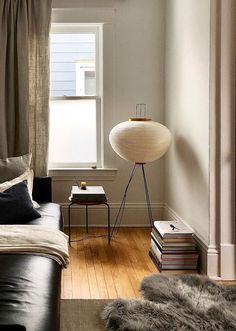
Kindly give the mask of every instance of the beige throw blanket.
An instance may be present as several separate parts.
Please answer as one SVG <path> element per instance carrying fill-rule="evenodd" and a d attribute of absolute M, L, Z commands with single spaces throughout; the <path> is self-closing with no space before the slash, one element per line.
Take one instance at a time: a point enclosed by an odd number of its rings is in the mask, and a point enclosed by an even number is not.
<path fill-rule="evenodd" d="M 45 226 L 37 225 L 0 225 L 0 253 L 12 253 L 37 254 L 49 257 L 55 260 L 65 268 L 69 264 L 68 241 L 68 236 L 61 231 L 51 228 Z"/>

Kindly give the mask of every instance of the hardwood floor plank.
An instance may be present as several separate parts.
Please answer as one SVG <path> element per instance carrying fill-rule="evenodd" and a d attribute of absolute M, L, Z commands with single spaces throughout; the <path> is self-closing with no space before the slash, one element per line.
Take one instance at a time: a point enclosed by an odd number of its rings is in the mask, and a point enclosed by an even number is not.
<path fill-rule="evenodd" d="M 73 297 L 72 284 L 72 280 L 71 276 L 63 276 L 63 287 L 62 298 L 72 299 Z"/>
<path fill-rule="evenodd" d="M 102 237 L 98 239 L 98 241 L 100 254 L 99 256 L 102 262 L 102 267 L 107 289 L 108 297 L 112 299 L 118 297 L 118 296 L 114 281 L 114 276 L 116 271 L 116 267 L 117 267 L 114 259 L 114 255 L 112 251 L 112 246 L 107 244 L 107 238 Z"/>
<path fill-rule="evenodd" d="M 94 262 L 91 250 L 91 248 L 88 242 L 85 245 L 85 257 L 88 274 L 88 278 L 90 291 L 90 297 L 93 299 L 99 299 L 100 297 L 99 290 L 99 286 L 97 281 L 95 268 L 94 266 Z"/>
<path fill-rule="evenodd" d="M 150 270 L 146 262 L 146 254 L 147 254 L 143 246 L 141 241 L 137 240 L 136 242 L 136 236 L 134 232 L 133 234 L 133 230 L 125 228 L 124 231 L 123 235 L 125 240 L 126 246 L 127 247 L 129 247 L 128 251 L 128 255 L 135 275 L 136 277 L 136 284 L 134 284 L 137 298 L 138 297 L 140 297 L 139 289 L 142 279 L 146 276 L 153 273 L 155 266 L 150 272 Z M 150 239 L 148 238 L 148 236 L 146 240 Z"/>
<path fill-rule="evenodd" d="M 90 297 L 90 291 L 88 278 L 88 274 L 86 264 L 85 254 L 84 249 L 84 245 L 83 241 L 78 241 L 80 242 L 73 242 L 71 246 L 70 252 L 71 256 L 72 280 L 72 288 L 73 298 L 89 299 Z M 81 236 L 81 231 L 79 230 L 73 229 L 73 240 L 78 240 Z"/>
<path fill-rule="evenodd" d="M 96 278 L 96 280 L 98 285 L 98 289 L 99 297 L 105 299 L 109 298 L 108 292 L 107 289 L 107 284 L 106 286 L 104 271 L 103 272 L 102 264 L 104 260 L 101 251 L 99 243 L 99 237 L 96 236 L 102 235 L 101 234 L 101 229 L 97 228 L 99 229 L 90 229 L 89 231 L 90 235 L 95 236 L 89 239 L 86 239 L 90 247 L 91 253 L 91 255 L 93 262 Z"/>
<path fill-rule="evenodd" d="M 130 268 L 133 269 L 132 276 L 132 285 L 135 292 L 136 297 L 140 297 L 139 287 L 140 285 L 140 271 L 141 271 L 146 275 L 148 271 L 149 271 L 147 266 L 140 253 L 140 248 L 132 238 L 130 229 L 126 228 L 127 229 L 121 229 L 123 230 L 121 234 L 123 236 L 124 240 L 124 244 L 126 248 L 127 254 L 130 261 Z"/>
<path fill-rule="evenodd" d="M 99 284 L 98 287 L 99 294 L 100 298 L 104 299 L 108 299 L 109 297 L 106 284 L 103 270 L 102 266 L 100 262 L 95 262 L 94 264 L 96 275 L 97 283 Z"/>
<path fill-rule="evenodd" d="M 72 274 L 72 294 L 73 298 L 77 298 L 75 297 L 81 298 L 82 294 L 81 293 L 81 283 L 79 287 L 78 282 L 79 264 L 79 258 L 77 255 L 77 246 L 76 248 L 74 243 L 73 246 L 70 247 L 70 259 Z"/>
<path fill-rule="evenodd" d="M 123 229 L 120 229 L 119 233 L 114 239 L 112 243 L 112 247 L 114 254 L 114 260 L 117 266 L 116 271 L 117 271 L 114 275 L 114 280 L 118 296 L 118 297 L 122 297 L 126 298 L 133 297 L 131 298 L 139 297 L 138 286 L 138 281 L 134 272 L 133 267 L 130 261 L 128 252 L 129 250 L 129 246 L 125 237 Z"/>
<path fill-rule="evenodd" d="M 137 228 L 133 230 L 135 231 L 130 231 L 130 235 L 132 239 L 136 244 L 136 247 L 138 251 L 141 256 L 147 267 L 147 270 L 151 273 L 159 273 L 159 272 L 150 258 L 148 254 L 148 253 L 150 246 L 150 229 L 137 229 Z"/>

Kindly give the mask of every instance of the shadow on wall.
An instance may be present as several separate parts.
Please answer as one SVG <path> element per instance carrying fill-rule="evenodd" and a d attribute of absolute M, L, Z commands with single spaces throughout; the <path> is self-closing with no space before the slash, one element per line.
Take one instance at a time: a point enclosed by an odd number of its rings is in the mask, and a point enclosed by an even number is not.
<path fill-rule="evenodd" d="M 182 186 L 180 190 L 185 195 L 183 195 L 189 209 L 187 213 L 192 220 L 194 219 L 195 224 L 199 222 L 197 216 L 205 217 L 199 221 L 207 227 L 208 222 L 209 206 L 209 184 L 205 174 L 204 174 L 202 166 L 197 155 L 191 146 L 185 138 L 180 136 L 176 137 L 175 144 L 177 161 L 181 166 L 182 172 L 181 176 Z"/>

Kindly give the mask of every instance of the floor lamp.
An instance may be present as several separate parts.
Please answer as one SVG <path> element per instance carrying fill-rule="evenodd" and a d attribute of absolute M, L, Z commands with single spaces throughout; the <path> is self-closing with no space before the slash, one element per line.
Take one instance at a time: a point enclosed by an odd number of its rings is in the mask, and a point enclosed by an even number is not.
<path fill-rule="evenodd" d="M 122 158 L 135 164 L 134 165 L 127 184 L 125 188 L 123 196 L 115 221 L 111 234 L 112 239 L 116 228 L 118 230 L 121 224 L 125 206 L 128 189 L 135 175 L 137 169 L 141 168 L 143 179 L 149 220 L 150 226 L 153 226 L 153 220 L 150 200 L 147 181 L 145 171 L 145 164 L 161 158 L 165 153 L 169 147 L 171 142 L 171 133 L 165 126 L 157 122 L 151 120 L 142 115 L 143 111 L 146 116 L 146 104 L 136 104 L 136 118 L 131 118 L 127 121 L 120 123 L 113 128 L 110 133 L 109 138 L 110 143 L 114 151 Z"/>

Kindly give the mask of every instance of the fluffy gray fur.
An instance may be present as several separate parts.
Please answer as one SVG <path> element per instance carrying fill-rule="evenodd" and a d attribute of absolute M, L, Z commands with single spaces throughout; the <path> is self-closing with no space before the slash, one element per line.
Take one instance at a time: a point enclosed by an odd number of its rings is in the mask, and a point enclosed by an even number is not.
<path fill-rule="evenodd" d="M 236 286 L 228 286 L 218 285 L 205 276 L 191 275 L 171 276 L 153 275 L 143 279 L 140 289 L 142 293 L 144 300 L 127 300 L 119 299 L 114 301 L 106 306 L 101 316 L 105 320 L 107 329 L 111 331 L 210 331 L 236 331 Z"/>

